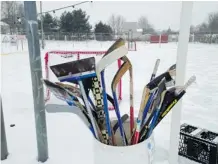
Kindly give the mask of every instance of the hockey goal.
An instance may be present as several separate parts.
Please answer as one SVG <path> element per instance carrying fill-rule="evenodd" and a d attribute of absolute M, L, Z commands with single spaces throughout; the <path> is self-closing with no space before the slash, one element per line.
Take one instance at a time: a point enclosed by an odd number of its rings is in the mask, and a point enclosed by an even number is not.
<path fill-rule="evenodd" d="M 129 41 L 127 42 L 128 46 L 128 51 L 137 51 L 136 45 L 136 41 Z"/>
<path fill-rule="evenodd" d="M 44 76 L 46 79 L 53 81 L 59 81 L 50 69 L 51 64 L 52 65 L 59 64 L 71 61 L 77 60 L 94 56 L 96 60 L 96 63 L 100 60 L 105 53 L 107 51 L 49 51 L 48 53 L 47 51 L 44 57 L 44 63 L 45 67 Z M 105 75 L 106 87 L 107 93 L 112 96 L 111 87 L 111 83 L 115 74 L 121 66 L 121 61 L 119 58 L 119 60 L 108 67 L 107 68 L 105 71 Z M 118 85 L 117 88 L 117 93 L 118 101 L 120 102 L 122 99 L 122 80 L 120 80 Z M 48 88 L 46 88 L 45 93 L 45 102 L 49 102 L 50 99 L 56 97 L 53 97 Z M 109 109 L 111 110 L 113 109 L 112 104 L 108 103 L 109 105 Z"/>

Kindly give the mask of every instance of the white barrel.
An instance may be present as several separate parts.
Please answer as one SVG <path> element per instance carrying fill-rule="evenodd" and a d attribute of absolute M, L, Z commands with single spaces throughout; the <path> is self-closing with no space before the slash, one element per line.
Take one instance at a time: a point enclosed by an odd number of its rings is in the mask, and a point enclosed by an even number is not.
<path fill-rule="evenodd" d="M 152 164 L 155 144 L 153 134 L 151 134 L 151 136 L 146 140 L 141 143 L 135 145 L 125 146 L 114 146 L 106 145 L 102 143 L 97 140 L 94 141 L 94 164 L 135 164 L 133 163 L 140 164 Z M 116 142 L 120 135 L 119 128 L 115 134 Z M 127 127 L 130 127 L 128 126 L 125 127 L 125 131 L 127 134 Z M 125 122 L 126 125 L 129 125 L 129 121 Z M 122 143 L 120 139 L 120 143 Z"/>

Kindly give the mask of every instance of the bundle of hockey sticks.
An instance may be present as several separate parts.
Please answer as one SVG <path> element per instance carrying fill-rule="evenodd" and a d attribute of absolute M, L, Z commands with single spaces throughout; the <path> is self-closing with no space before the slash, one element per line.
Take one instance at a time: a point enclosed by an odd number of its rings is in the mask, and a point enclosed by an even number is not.
<path fill-rule="evenodd" d="M 44 83 L 57 98 L 65 101 L 68 105 L 47 104 L 46 107 L 47 112 L 70 112 L 78 115 L 92 132 L 96 139 L 103 143 L 110 145 L 117 145 L 117 142 L 114 136 L 117 130 L 119 129 L 122 146 L 130 145 L 139 143 L 148 138 L 154 129 L 172 108 L 186 92 L 187 87 L 196 79 L 193 76 L 184 86 L 178 87 L 173 86 L 175 85 L 174 79 L 176 70 L 176 65 L 171 66 L 166 72 L 156 77 L 156 74 L 160 60 L 157 60 L 149 83 L 144 88 L 138 117 L 135 124 L 134 116 L 133 85 L 133 80 L 132 65 L 127 56 L 128 51 L 126 47 L 123 39 L 118 39 L 108 50 L 99 62 L 96 65 L 94 57 L 79 60 L 56 65 L 50 67 L 54 74 L 56 75 L 60 82 L 52 82 L 47 80 L 43 80 Z M 119 104 L 116 93 L 116 88 L 119 81 L 127 71 L 129 71 L 130 81 L 130 117 L 125 113 L 122 117 L 120 114 Z M 118 59 L 122 59 L 123 63 L 119 70 L 116 73 L 111 84 L 112 96 L 107 93 L 104 71 L 110 65 Z M 109 101 L 113 104 L 117 118 L 117 122 L 112 126 L 109 114 L 108 101 Z M 123 123 L 129 119 L 130 124 L 128 130 L 131 137 L 126 137 L 127 129 L 124 129 Z M 89 94 L 90 90 L 93 93 L 95 102 L 94 103 Z M 79 88 L 69 84 L 65 84 L 64 82 L 68 82 L 79 85 Z"/>

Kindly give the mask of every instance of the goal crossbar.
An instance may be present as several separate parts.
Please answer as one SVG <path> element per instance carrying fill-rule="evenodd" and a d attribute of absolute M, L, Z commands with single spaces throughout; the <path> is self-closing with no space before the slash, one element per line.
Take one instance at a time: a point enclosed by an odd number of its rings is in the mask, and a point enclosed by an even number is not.
<path fill-rule="evenodd" d="M 78 61 L 80 59 L 80 55 L 95 55 L 97 56 L 102 55 L 106 53 L 106 51 L 48 51 L 50 52 L 46 52 L 44 59 L 45 69 L 45 78 L 49 80 L 49 58 L 50 54 L 61 55 L 77 55 L 77 59 Z M 120 102 L 122 99 L 122 80 L 120 80 L 118 86 L 118 101 Z M 46 101 L 50 100 L 50 92 L 48 88 L 46 88 L 45 102 L 48 102 Z M 122 63 L 120 59 L 117 60 L 118 69 L 120 68 Z M 114 107 L 109 107 L 110 110 L 114 109 L 112 108 Z"/>

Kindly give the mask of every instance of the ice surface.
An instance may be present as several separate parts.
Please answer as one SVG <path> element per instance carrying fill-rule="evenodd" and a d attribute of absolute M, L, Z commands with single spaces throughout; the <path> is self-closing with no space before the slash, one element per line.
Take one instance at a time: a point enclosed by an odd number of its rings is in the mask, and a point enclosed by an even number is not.
<path fill-rule="evenodd" d="M 7 140 L 10 155 L 7 160 L 1 162 L 3 164 L 37 164 L 37 152 L 35 127 L 33 103 L 28 53 L 24 52 L 17 52 L 12 54 L 1 56 L 1 90 L 5 120 Z M 205 44 L 189 44 L 189 49 L 188 54 L 186 80 L 192 75 L 196 75 L 197 81 L 189 87 L 186 94 L 183 98 L 182 118 L 181 123 L 185 122 L 199 127 L 218 132 L 218 112 L 217 108 L 218 104 L 217 98 L 218 94 L 218 46 Z M 67 164 L 78 163 L 82 164 L 93 163 L 93 150 L 92 135 L 79 118 L 75 115 L 67 113 L 62 113 L 58 114 L 46 114 L 47 120 L 48 141 L 49 151 L 49 159 L 45 164 Z M 142 42 L 137 42 L 137 52 L 128 52 L 128 56 L 133 64 L 134 90 L 135 116 L 137 116 L 144 85 L 149 81 L 156 59 L 160 58 L 160 64 L 157 75 L 163 72 L 176 62 L 177 43 L 162 44 L 160 49 L 158 44 L 146 44 Z M 155 164 L 167 164 L 170 134 L 171 111 L 154 131 L 156 144 Z M 42 56 L 42 67 L 44 67 L 44 63 L 43 59 L 45 52 L 52 50 L 106 50 L 113 42 L 85 42 L 47 41 L 45 50 L 41 52 Z M 129 113 L 129 77 L 127 73 L 123 79 L 123 100 L 120 105 L 121 114 Z M 194 162 L 180 156 L 179 161 L 180 164 L 194 164 Z M 115 118 L 115 112 L 111 111 L 110 116 Z M 15 127 L 10 127 L 10 124 L 15 124 Z M 10 51 L 7 46 L 4 50 Z"/>

